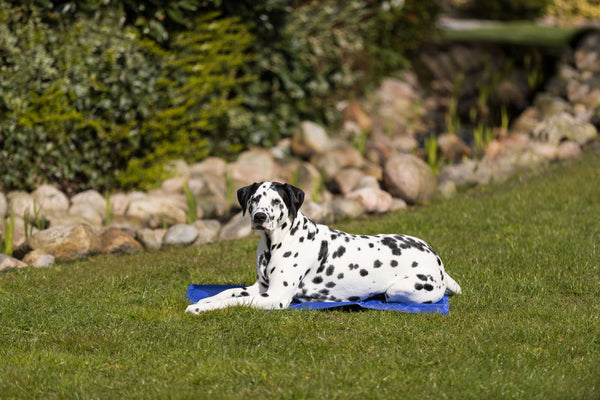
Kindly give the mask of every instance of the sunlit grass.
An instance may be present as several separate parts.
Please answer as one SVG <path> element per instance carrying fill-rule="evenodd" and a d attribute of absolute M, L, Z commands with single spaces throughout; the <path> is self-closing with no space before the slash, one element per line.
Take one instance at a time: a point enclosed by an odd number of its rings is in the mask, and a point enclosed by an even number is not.
<path fill-rule="evenodd" d="M 598 200 L 600 196 L 600 157 L 593 153 L 576 162 L 554 166 L 538 174 L 458 195 L 454 198 L 404 212 L 337 224 L 336 228 L 355 233 L 399 232 L 419 236 L 430 242 L 443 259 L 449 273 L 462 285 L 463 294 L 450 299 L 450 314 L 445 316 L 376 311 L 265 311 L 236 307 L 195 316 L 184 314 L 186 287 L 192 283 L 251 283 L 255 278 L 254 255 L 257 238 L 125 256 L 101 256 L 45 268 L 26 268 L 0 274 L 0 398 L 211 398 L 307 398 L 346 399 L 389 398 L 546 398 L 599 398 L 600 390 L 600 288 Z"/>

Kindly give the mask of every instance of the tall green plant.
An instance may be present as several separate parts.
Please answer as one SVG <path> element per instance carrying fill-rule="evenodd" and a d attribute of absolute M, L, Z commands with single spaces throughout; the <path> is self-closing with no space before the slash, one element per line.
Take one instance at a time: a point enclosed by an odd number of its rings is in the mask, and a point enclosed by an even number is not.
<path fill-rule="evenodd" d="M 192 31 L 182 32 L 174 36 L 169 51 L 147 41 L 143 42 L 162 62 L 163 70 L 157 84 L 161 94 L 160 103 L 153 117 L 146 120 L 140 127 L 140 146 L 120 177 L 121 183 L 128 184 L 157 182 L 164 177 L 164 166 L 167 161 L 174 158 L 182 158 L 188 161 L 198 161 L 212 152 L 226 153 L 237 141 L 227 133 L 228 116 L 236 111 L 243 112 L 239 106 L 243 100 L 234 93 L 234 89 L 252 80 L 252 76 L 241 74 L 239 69 L 252 58 L 248 51 L 252 38 L 246 27 L 234 18 L 216 19 L 217 14 L 213 13 L 198 18 Z"/>

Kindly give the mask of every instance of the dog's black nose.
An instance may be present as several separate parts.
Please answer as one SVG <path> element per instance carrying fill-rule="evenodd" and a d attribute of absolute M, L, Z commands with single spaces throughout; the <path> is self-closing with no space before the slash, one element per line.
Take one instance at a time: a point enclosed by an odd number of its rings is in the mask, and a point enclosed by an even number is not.
<path fill-rule="evenodd" d="M 253 217 L 254 223 L 256 224 L 260 224 L 264 223 L 267 219 L 267 217 L 266 213 L 261 212 L 257 212 Z"/>

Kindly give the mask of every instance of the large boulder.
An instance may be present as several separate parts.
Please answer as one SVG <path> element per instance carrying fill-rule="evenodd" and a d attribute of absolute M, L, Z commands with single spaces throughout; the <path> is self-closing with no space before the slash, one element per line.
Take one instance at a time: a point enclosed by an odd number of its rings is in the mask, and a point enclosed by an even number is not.
<path fill-rule="evenodd" d="M 178 205 L 174 204 L 173 200 L 167 197 L 156 197 L 148 196 L 143 198 L 132 200 L 128 207 L 126 216 L 138 218 L 144 221 L 149 227 L 156 228 L 165 225 L 169 226 L 181 223 L 185 223 L 187 216 L 185 210 Z"/>
<path fill-rule="evenodd" d="M 437 190 L 437 182 L 436 177 L 431 168 L 422 160 L 414 156 L 407 154 L 396 154 L 388 159 L 384 166 L 384 183 L 387 191 L 395 197 L 401 198 L 410 204 L 423 204 L 428 203 L 433 200 Z"/>
<path fill-rule="evenodd" d="M 51 255 L 58 261 L 71 260 L 102 252 L 102 246 L 101 239 L 89 225 L 83 224 L 75 224 L 77 225 L 51 227 L 51 228 L 38 232 L 28 239 L 25 245 L 28 249 L 37 250 Z"/>
<path fill-rule="evenodd" d="M 298 156 L 307 159 L 317 154 L 325 152 L 329 146 L 329 138 L 324 128 L 314 122 L 308 121 L 304 121 L 296 131 L 293 136 L 291 146 L 292 152 Z"/>
<path fill-rule="evenodd" d="M 41 185 L 31 194 L 37 206 L 41 207 L 44 212 L 49 212 L 56 211 L 63 212 L 68 210 L 70 202 L 65 194 L 51 185 Z"/>

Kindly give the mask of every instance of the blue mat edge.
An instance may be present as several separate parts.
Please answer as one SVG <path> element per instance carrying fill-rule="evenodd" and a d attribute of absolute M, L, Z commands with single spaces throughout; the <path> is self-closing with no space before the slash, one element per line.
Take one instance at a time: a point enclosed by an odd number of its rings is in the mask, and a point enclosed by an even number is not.
<path fill-rule="evenodd" d="M 431 304 L 405 303 L 389 303 L 378 300 L 370 300 L 351 302 L 320 302 L 298 303 L 293 303 L 288 307 L 291 309 L 323 309 L 348 306 L 356 305 L 363 308 L 381 310 L 390 310 L 408 313 L 437 313 L 443 315 L 449 314 L 449 299 L 446 294 L 439 302 Z M 204 298 L 212 296 L 226 289 L 242 287 L 241 285 L 209 285 L 191 284 L 188 288 L 186 295 L 187 300 L 194 303 Z"/>

